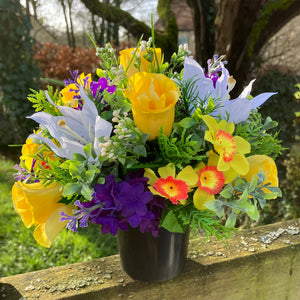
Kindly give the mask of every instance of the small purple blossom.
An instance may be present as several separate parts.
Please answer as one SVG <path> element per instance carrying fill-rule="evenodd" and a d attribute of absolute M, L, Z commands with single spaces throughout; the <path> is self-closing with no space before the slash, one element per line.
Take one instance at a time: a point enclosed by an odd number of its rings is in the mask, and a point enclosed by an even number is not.
<path fill-rule="evenodd" d="M 89 222 L 101 225 L 101 230 L 103 234 L 110 233 L 115 236 L 118 230 L 127 230 L 129 225 L 134 228 L 139 227 L 141 232 L 152 232 L 153 236 L 158 236 L 158 229 L 163 209 L 165 209 L 164 198 L 152 194 L 148 188 L 147 184 L 148 178 L 142 177 L 134 177 L 131 173 L 124 181 L 116 182 L 113 175 L 108 175 L 104 184 L 95 184 L 94 191 L 92 200 L 88 202 L 81 202 L 77 200 L 74 204 L 79 208 L 75 213 L 74 217 L 67 216 L 62 212 L 63 220 L 70 220 L 68 227 L 72 230 L 77 229 L 73 222 L 79 222 L 79 227 L 86 227 Z"/>

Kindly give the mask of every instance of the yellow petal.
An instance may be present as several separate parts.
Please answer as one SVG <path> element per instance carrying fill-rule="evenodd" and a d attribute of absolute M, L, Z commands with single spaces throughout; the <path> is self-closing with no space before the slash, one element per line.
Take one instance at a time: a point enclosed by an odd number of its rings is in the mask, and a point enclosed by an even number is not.
<path fill-rule="evenodd" d="M 270 183 L 270 186 L 278 187 L 278 174 L 276 165 L 273 159 L 265 155 L 254 155 L 246 158 L 249 163 L 249 171 L 245 176 L 245 177 L 247 181 L 251 181 L 253 175 L 257 175 L 260 169 L 263 171 L 266 177 L 264 183 L 265 184 Z M 270 192 L 266 188 L 264 192 Z"/>
<path fill-rule="evenodd" d="M 198 176 L 194 170 L 191 166 L 186 166 L 184 169 L 179 172 L 176 178 L 176 179 L 180 180 L 185 181 L 188 186 L 193 186 L 197 185 L 198 180 Z"/>
<path fill-rule="evenodd" d="M 32 214 L 34 226 L 41 223 L 45 223 L 50 214 L 59 207 L 64 206 L 64 204 L 58 202 L 62 197 L 62 187 L 53 183 L 47 186 L 44 185 L 40 182 L 29 184 L 25 184 L 17 181 L 17 184 L 23 192 L 25 196 L 25 200 L 29 207 Z"/>
<path fill-rule="evenodd" d="M 223 120 L 221 120 L 218 125 L 218 129 L 221 130 L 223 130 L 227 132 L 231 135 L 233 134 L 235 126 L 234 127 L 234 123 L 228 123 L 227 121 Z"/>
<path fill-rule="evenodd" d="M 251 149 L 251 147 L 250 143 L 241 137 L 239 136 L 235 136 L 233 137 L 235 142 L 236 148 L 236 152 L 238 153 L 245 154 L 250 153 Z"/>
<path fill-rule="evenodd" d="M 25 226 L 28 228 L 33 225 L 33 218 L 32 213 L 28 204 L 26 200 L 26 195 L 16 182 L 13 186 L 12 189 L 12 196 L 14 208 L 16 212 L 20 215 Z"/>
<path fill-rule="evenodd" d="M 139 72 L 130 77 L 127 87 L 125 91 L 125 96 L 129 99 L 132 104 L 132 110 L 134 122 L 135 124 L 141 132 L 149 135 L 149 140 L 152 140 L 159 136 L 159 133 L 162 127 L 164 135 L 170 135 L 174 122 L 175 106 L 180 94 L 179 90 L 174 82 L 166 76 L 162 74 Z"/>
<path fill-rule="evenodd" d="M 235 171 L 231 168 L 230 168 L 226 171 L 222 171 L 225 177 L 225 184 L 229 183 L 230 182 L 238 175 L 236 171 Z M 211 150 L 209 153 L 208 166 L 217 166 L 218 164 L 219 159 L 219 155 L 215 153 L 215 152 Z"/>
<path fill-rule="evenodd" d="M 235 154 L 233 158 L 229 163 L 230 167 L 236 171 L 239 175 L 245 175 L 248 173 L 249 169 L 249 163 L 247 159 L 246 159 L 244 155 L 240 154 Z"/>
<path fill-rule="evenodd" d="M 144 177 L 150 178 L 149 179 L 148 184 L 152 186 L 158 179 L 158 178 L 153 170 L 149 168 L 145 168 Z"/>
<path fill-rule="evenodd" d="M 169 176 L 173 176 L 171 177 L 175 178 L 176 170 L 175 165 L 171 163 L 170 163 L 166 166 L 162 167 L 158 169 L 158 172 L 161 178 L 167 178 Z"/>
<path fill-rule="evenodd" d="M 207 192 L 203 190 L 198 188 L 195 192 L 193 196 L 193 202 L 195 207 L 199 210 L 206 210 L 207 208 L 204 204 L 214 199 L 214 195 L 211 195 Z"/>
<path fill-rule="evenodd" d="M 196 173 L 199 173 L 200 170 L 205 167 L 205 164 L 202 162 L 201 162 L 194 168 L 196 169 L 194 169 Z"/>
<path fill-rule="evenodd" d="M 211 116 L 207 115 L 203 115 L 202 118 L 205 123 L 210 131 L 215 132 L 213 133 L 217 132 L 218 128 L 218 124 L 216 120 Z"/>
<path fill-rule="evenodd" d="M 60 220 L 61 216 L 61 212 L 65 212 L 68 215 L 73 215 L 72 211 L 76 207 L 72 205 L 66 205 L 64 206 L 59 208 L 54 211 L 48 218 L 46 222 L 46 223 L 39 224 L 36 228 L 34 232 L 34 237 L 37 242 L 41 245 L 48 248 L 50 247 L 53 241 L 60 231 L 67 225 L 68 221 L 65 221 L 61 222 Z"/>

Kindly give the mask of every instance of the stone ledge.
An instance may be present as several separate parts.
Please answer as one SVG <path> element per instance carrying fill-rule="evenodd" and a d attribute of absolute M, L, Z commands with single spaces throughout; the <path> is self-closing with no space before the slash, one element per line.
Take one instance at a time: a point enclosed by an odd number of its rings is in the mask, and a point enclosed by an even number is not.
<path fill-rule="evenodd" d="M 243 300 L 256 299 L 291 300 L 300 299 L 300 219 L 288 221 L 254 228 L 254 229 L 237 232 L 228 242 L 227 246 L 214 239 L 207 243 L 204 237 L 190 241 L 188 258 L 185 269 L 177 278 L 162 283 L 148 283 L 133 280 L 121 270 L 119 256 L 117 255 L 85 262 L 7 277 L 0 278 L 0 299 L 18 300 L 45 299 L 53 300 L 58 299 L 131 299 L 135 300 L 146 299 L 156 300 L 173 299 Z"/>

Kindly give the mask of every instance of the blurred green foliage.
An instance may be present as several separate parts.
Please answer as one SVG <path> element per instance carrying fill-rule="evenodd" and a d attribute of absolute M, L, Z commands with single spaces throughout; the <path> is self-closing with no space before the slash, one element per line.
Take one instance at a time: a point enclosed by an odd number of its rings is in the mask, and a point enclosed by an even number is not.
<path fill-rule="evenodd" d="M 29 92 L 29 88 L 38 88 L 40 72 L 32 57 L 32 48 L 34 41 L 30 36 L 31 25 L 29 16 L 25 15 L 18 0 L 2 0 L 0 6 L 0 102 L 0 115 L 1 119 L 0 136 L 0 144 L 17 143 L 21 142 L 28 134 L 31 130 L 33 122 L 24 118 L 32 112 L 30 103 L 27 100 L 27 95 Z"/>
<path fill-rule="evenodd" d="M 267 102 L 263 104 L 259 111 L 265 117 L 269 115 L 271 118 L 279 123 L 278 127 L 280 130 L 279 139 L 282 140 L 282 145 L 287 148 L 280 157 L 276 160 L 279 176 L 279 184 L 284 196 L 268 202 L 261 214 L 260 224 L 267 224 L 286 219 L 296 218 L 300 216 L 300 196 L 298 196 L 300 191 L 300 158 L 297 131 L 297 114 L 300 110 L 300 101 L 295 98 L 296 87 L 296 83 L 300 81 L 300 77 L 289 73 L 283 73 L 275 69 L 266 73 L 258 79 L 252 94 L 256 95 L 263 92 L 277 92 L 278 94 L 271 97 Z"/>
<path fill-rule="evenodd" d="M 282 140 L 282 145 L 285 147 L 290 147 L 295 141 L 295 133 L 296 133 L 294 124 L 295 120 L 295 112 L 300 110 L 300 103 L 295 100 L 294 94 L 296 90 L 295 84 L 300 81 L 300 77 L 289 73 L 283 73 L 275 69 L 266 73 L 258 79 L 253 88 L 252 95 L 254 96 L 260 93 L 269 92 L 277 92 L 278 94 L 273 96 L 266 102 L 262 105 L 259 111 L 265 119 L 268 115 L 269 116 L 280 124 L 276 129 L 280 128 L 279 139 Z"/>

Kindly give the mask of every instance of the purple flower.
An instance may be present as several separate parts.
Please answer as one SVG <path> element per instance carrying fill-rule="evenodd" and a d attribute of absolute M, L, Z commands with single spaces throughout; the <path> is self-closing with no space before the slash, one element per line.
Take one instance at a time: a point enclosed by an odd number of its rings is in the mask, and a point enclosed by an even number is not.
<path fill-rule="evenodd" d="M 74 204 L 79 208 L 76 212 L 74 217 L 63 215 L 63 220 L 70 220 L 68 226 L 72 231 L 77 230 L 76 224 L 79 220 L 79 227 L 86 227 L 89 222 L 101 225 L 101 232 L 105 234 L 110 232 L 113 236 L 117 233 L 118 229 L 123 230 L 127 230 L 129 225 L 134 228 L 139 227 L 141 232 L 152 232 L 154 236 L 158 236 L 158 230 L 163 209 L 165 209 L 165 202 L 164 198 L 157 196 L 153 196 L 147 186 L 148 178 L 142 177 L 143 172 L 139 172 L 134 174 L 129 174 L 124 181 L 116 182 L 113 175 L 108 175 L 104 184 L 95 184 L 94 191 L 92 200 L 87 202 L 81 202 L 77 200 Z"/>
<path fill-rule="evenodd" d="M 106 91 L 111 94 L 113 94 L 116 90 L 116 86 L 111 85 L 113 86 L 108 85 L 108 82 L 106 78 L 104 77 L 102 77 L 98 79 L 98 82 L 92 81 L 90 85 L 90 89 L 95 100 L 99 102 L 101 102 L 103 98 L 102 94 L 103 94 L 104 91 Z M 110 105 L 108 105 L 104 100 L 102 104 L 103 105 L 102 110 L 102 111 L 106 111 L 110 109 Z"/>
<path fill-rule="evenodd" d="M 92 81 L 90 85 L 90 88 L 92 92 L 94 98 L 98 100 L 99 101 L 101 101 L 102 98 L 101 95 L 103 92 L 105 90 L 111 94 L 113 94 L 116 90 L 116 86 L 109 86 L 106 78 L 104 77 L 102 77 L 98 79 L 98 82 Z"/>

